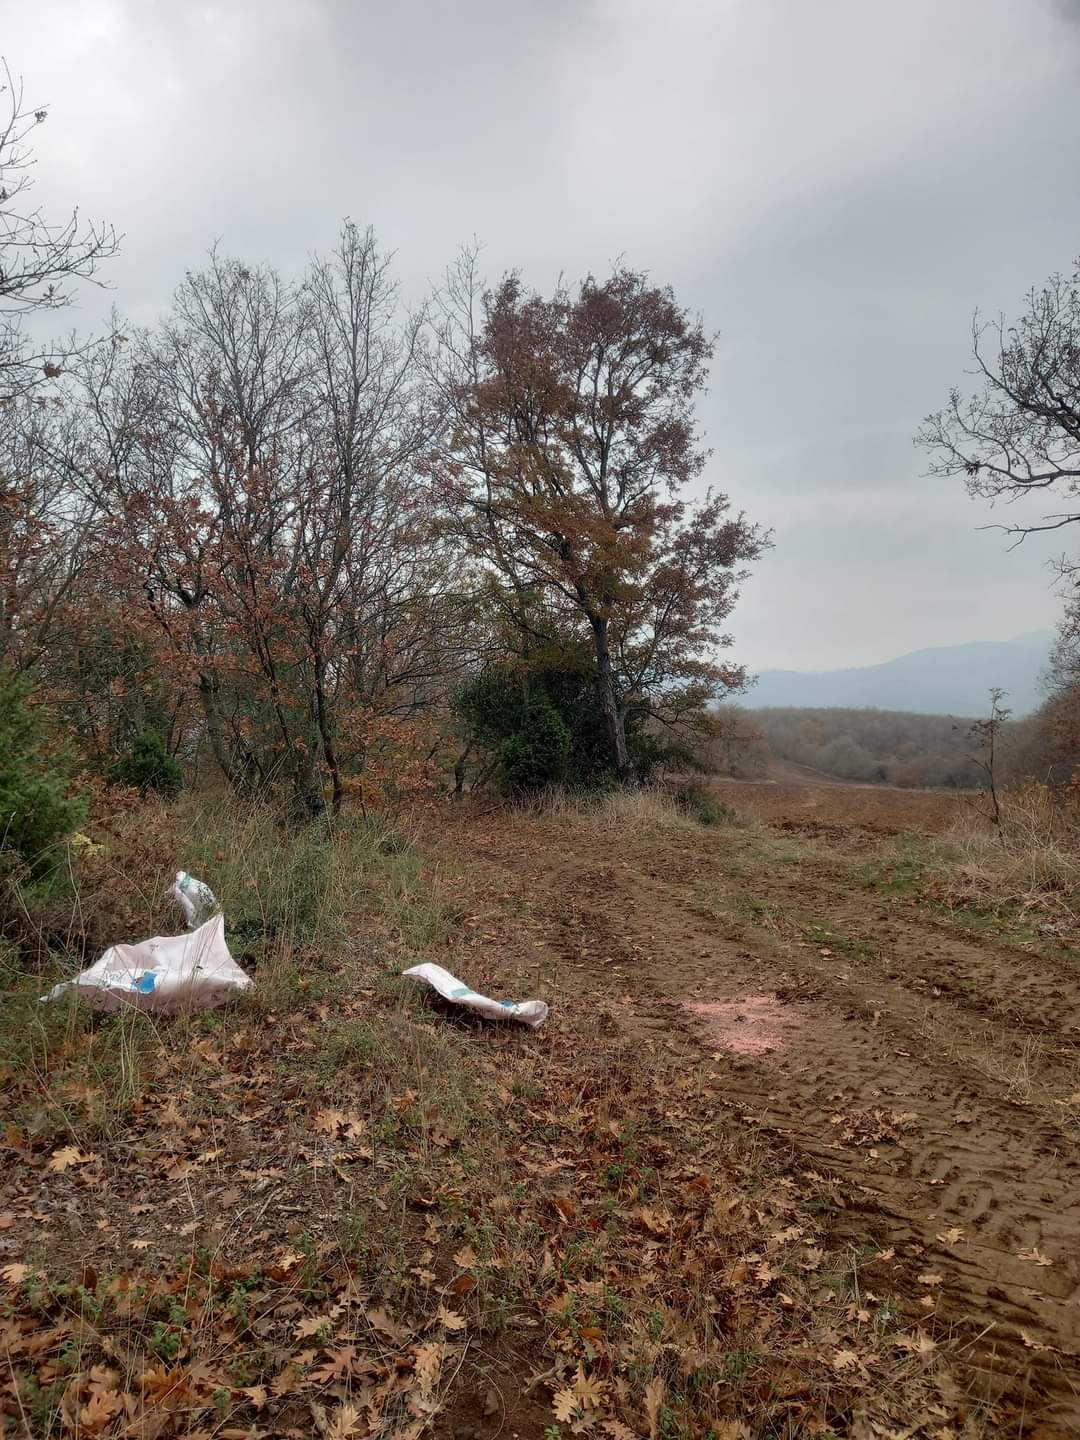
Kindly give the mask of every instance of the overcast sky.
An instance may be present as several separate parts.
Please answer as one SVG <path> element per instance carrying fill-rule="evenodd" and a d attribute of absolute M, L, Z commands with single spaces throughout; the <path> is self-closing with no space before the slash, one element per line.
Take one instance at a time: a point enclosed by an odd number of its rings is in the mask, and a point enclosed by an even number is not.
<path fill-rule="evenodd" d="M 910 436 L 967 368 L 972 310 L 1016 311 L 1026 289 L 1080 255 L 1080 0 L 385 0 L 56 0 L 35 4 L 4 0 L 0 46 L 50 120 L 38 133 L 38 199 L 49 211 L 74 202 L 125 233 L 108 300 L 134 321 L 151 321 L 211 243 L 289 271 L 331 245 L 342 216 L 373 225 L 393 250 L 406 292 L 419 298 L 463 242 L 480 237 L 489 276 L 515 266 L 539 289 L 622 259 L 666 283 L 721 336 L 701 419 L 714 453 L 708 478 L 753 518 L 775 529 L 775 550 L 755 568 L 733 620 L 737 657 L 755 669 L 866 664 L 927 645 L 996 638 L 1053 625 L 1058 612 L 1047 561 L 1063 541 L 1034 539 L 1010 554 L 1003 536 L 976 528 L 999 517 L 952 485 L 920 478 L 927 465 Z M 84 292 L 80 324 L 101 316 L 101 298 Z"/>

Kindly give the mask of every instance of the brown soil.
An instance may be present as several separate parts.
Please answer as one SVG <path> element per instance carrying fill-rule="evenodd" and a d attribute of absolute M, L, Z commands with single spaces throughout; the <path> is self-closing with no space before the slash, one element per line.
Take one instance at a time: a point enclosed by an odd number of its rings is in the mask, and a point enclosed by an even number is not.
<path fill-rule="evenodd" d="M 619 1025 L 642 1049 L 720 1074 L 726 1109 L 716 1123 L 753 1127 L 768 1143 L 794 1146 L 809 1186 L 839 1180 L 845 1201 L 834 1219 L 856 1254 L 885 1246 L 892 1284 L 963 1360 L 972 1396 L 1014 1401 L 1018 1435 L 1075 1435 L 1080 1411 L 1080 982 L 1076 951 L 1015 935 L 980 934 L 929 902 L 868 889 L 862 859 L 883 841 L 867 832 L 942 828 L 956 800 L 925 793 L 762 784 L 724 787 L 725 799 L 772 819 L 772 827 L 712 831 L 690 826 L 620 834 L 583 817 L 463 816 L 443 832 L 444 853 L 491 906 L 481 921 L 494 976 L 557 1001 L 551 1025 L 559 1026 L 559 1006 L 588 1007 Z M 767 1024 L 770 1043 L 740 1044 L 731 1033 Z M 866 1284 L 873 1286 L 880 1261 L 868 1262 Z"/>
<path fill-rule="evenodd" d="M 970 817 L 978 799 L 966 792 L 906 789 L 896 787 L 847 784 L 801 767 L 789 766 L 774 770 L 774 778 L 753 781 L 721 780 L 715 782 L 722 799 L 740 814 L 759 821 L 791 829 L 816 829 L 822 827 L 837 833 L 854 827 L 881 834 L 946 832 L 961 816 Z"/>

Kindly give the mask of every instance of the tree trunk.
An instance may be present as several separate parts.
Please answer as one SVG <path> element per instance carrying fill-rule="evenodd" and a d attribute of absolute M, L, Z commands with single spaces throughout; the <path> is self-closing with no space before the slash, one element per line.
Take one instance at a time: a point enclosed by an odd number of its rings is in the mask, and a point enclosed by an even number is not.
<path fill-rule="evenodd" d="M 202 670 L 199 675 L 199 693 L 206 731 L 214 757 L 232 790 L 239 791 L 242 787 L 242 783 L 230 758 L 225 739 L 222 719 L 218 701 L 218 690 L 216 676 Z"/>
<path fill-rule="evenodd" d="M 224 725 L 219 703 L 219 688 L 217 676 L 210 665 L 200 666 L 198 689 L 206 730 L 214 757 L 230 787 L 238 794 L 242 788 L 242 778 L 231 758 L 224 733 Z M 209 661 L 210 649 L 196 624 L 193 628 L 192 640 L 195 653 L 200 661 Z M 186 608 L 190 611 L 195 607 L 185 601 Z"/>
<path fill-rule="evenodd" d="M 317 723 L 328 770 L 330 775 L 332 787 L 332 812 L 335 817 L 341 812 L 344 793 L 343 786 L 325 699 L 324 670 L 321 653 L 317 649 L 316 657 L 315 694 Z"/>
<path fill-rule="evenodd" d="M 624 782 L 629 776 L 630 766 L 623 717 L 619 708 L 608 642 L 608 620 L 601 617 L 590 617 L 597 663 L 597 684 L 611 749 L 611 755 L 619 779 Z"/>
<path fill-rule="evenodd" d="M 456 761 L 454 769 L 455 782 L 454 793 L 455 798 L 463 797 L 467 770 L 467 762 L 473 747 L 473 743 L 471 739 Z"/>
<path fill-rule="evenodd" d="M 313 820 L 319 818 L 326 809 L 321 777 L 309 750 L 305 753 L 294 749 L 294 785 L 298 813 L 303 820 Z"/>

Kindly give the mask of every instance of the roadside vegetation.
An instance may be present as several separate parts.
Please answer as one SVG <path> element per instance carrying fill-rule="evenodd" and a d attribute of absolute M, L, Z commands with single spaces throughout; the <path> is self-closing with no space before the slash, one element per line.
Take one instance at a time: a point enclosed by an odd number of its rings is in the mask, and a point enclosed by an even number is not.
<path fill-rule="evenodd" d="M 1025 928 L 1030 932 L 1072 934 L 1080 915 L 1080 837 L 1075 799 L 1072 793 L 1057 794 L 1034 781 L 1002 791 L 999 824 L 993 824 L 978 796 L 960 797 L 952 821 L 936 835 L 904 833 L 866 865 L 874 886 L 896 895 L 922 896 L 956 913 Z"/>

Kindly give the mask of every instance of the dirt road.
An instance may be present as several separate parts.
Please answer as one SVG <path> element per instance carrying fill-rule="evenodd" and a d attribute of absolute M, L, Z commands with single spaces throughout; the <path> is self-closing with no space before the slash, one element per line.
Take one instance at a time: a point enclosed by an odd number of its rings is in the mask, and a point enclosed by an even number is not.
<path fill-rule="evenodd" d="M 839 1178 L 845 1200 L 834 1226 L 868 1262 L 867 1286 L 882 1275 L 963 1362 L 974 1395 L 1014 1397 L 1025 1419 L 1021 1434 L 1070 1435 L 1080 1420 L 1080 972 L 1070 949 L 976 932 L 923 901 L 876 890 L 866 862 L 881 837 L 764 826 L 709 831 L 697 826 L 617 833 L 579 817 L 498 817 L 450 825 L 443 840 L 448 863 L 469 873 L 469 890 L 489 903 L 473 922 L 491 941 L 491 983 L 547 988 L 559 1005 L 589 1006 L 648 1048 L 722 1073 L 729 1108 L 716 1122 L 754 1127 L 770 1145 L 789 1145 L 804 1183 Z"/>

